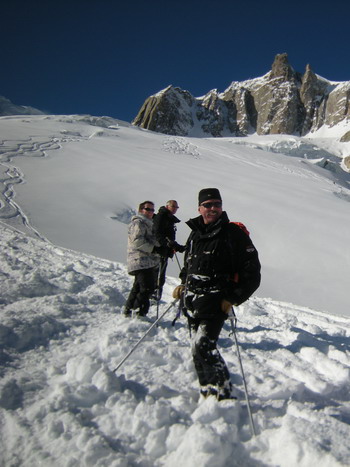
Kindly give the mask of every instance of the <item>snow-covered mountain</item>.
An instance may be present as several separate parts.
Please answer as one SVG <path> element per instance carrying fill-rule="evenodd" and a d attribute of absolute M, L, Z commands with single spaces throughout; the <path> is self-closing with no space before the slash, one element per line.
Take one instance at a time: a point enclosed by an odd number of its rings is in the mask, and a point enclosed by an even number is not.
<path fill-rule="evenodd" d="M 262 135 L 271 134 L 292 134 L 304 135 L 319 129 L 324 125 L 331 127 L 350 118 L 350 108 L 349 103 L 350 81 L 340 82 L 332 82 L 314 73 L 308 64 L 303 74 L 294 70 L 288 61 L 288 57 L 285 53 L 276 55 L 271 70 L 263 76 L 239 82 L 235 81 L 223 92 L 213 89 L 204 96 L 195 98 L 187 91 L 171 85 L 157 93 L 147 98 L 134 120 L 133 123 L 141 127 L 166 134 L 184 136 L 239 136 L 255 133 Z"/>
<path fill-rule="evenodd" d="M 2 96 L 0 96 L 0 116 L 17 115 L 36 115 L 45 114 L 42 111 L 32 107 L 13 104 L 10 100 Z"/>
<path fill-rule="evenodd" d="M 0 227 L 0 374 L 0 465 L 51 466 L 206 466 L 344 466 L 350 464 L 349 421 L 350 321 L 347 292 L 349 265 L 347 242 L 349 230 L 349 174 L 343 162 L 350 144 L 338 140 L 349 128 L 346 123 L 303 137 L 274 135 L 240 138 L 200 139 L 156 134 L 106 117 L 41 115 L 0 117 L 0 165 L 1 172 Z M 240 400 L 222 403 L 210 399 L 198 405 L 198 388 L 190 354 L 190 342 L 184 318 L 171 325 L 176 312 L 171 296 L 179 270 L 176 260 L 170 266 L 160 309 L 163 319 L 116 372 L 121 360 L 149 329 L 155 318 L 155 306 L 150 310 L 149 321 L 127 320 L 120 314 L 132 281 L 125 269 L 127 223 L 141 200 L 152 199 L 158 208 L 172 197 L 180 204 L 177 240 L 182 244 L 190 233 L 184 221 L 197 215 L 197 191 L 206 186 L 219 187 L 230 219 L 245 223 L 260 254 L 263 281 L 255 296 L 236 310 L 238 321 L 237 332 L 257 436 L 252 437 L 237 353 L 228 321 L 219 343 Z"/>

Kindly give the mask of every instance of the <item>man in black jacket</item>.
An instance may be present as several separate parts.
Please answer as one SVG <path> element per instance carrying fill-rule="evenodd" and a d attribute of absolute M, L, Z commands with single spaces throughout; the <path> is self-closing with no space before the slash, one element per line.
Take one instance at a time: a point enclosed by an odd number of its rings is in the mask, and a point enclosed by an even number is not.
<path fill-rule="evenodd" d="M 156 239 L 160 246 L 161 256 L 157 284 L 157 299 L 159 300 L 162 294 L 162 290 L 165 282 L 167 265 L 168 265 L 168 258 L 172 258 L 175 252 L 182 252 L 185 250 L 185 246 L 180 245 L 175 241 L 176 235 L 176 224 L 181 221 L 174 215 L 179 207 L 176 200 L 169 200 L 165 206 L 160 207 L 158 212 L 153 219 L 153 226 Z"/>
<path fill-rule="evenodd" d="M 222 210 L 222 200 L 219 190 L 215 188 L 205 188 L 199 192 L 198 203 L 199 216 L 186 222 L 192 231 L 187 242 L 184 266 L 180 274 L 182 284 L 174 289 L 173 296 L 182 300 L 185 312 L 188 318 L 190 331 L 192 338 L 192 354 L 201 389 L 201 395 L 205 397 L 213 394 L 219 400 L 234 398 L 228 369 L 217 348 L 217 341 L 225 320 L 234 305 L 239 305 L 248 299 L 260 284 L 260 264 L 257 252 L 247 232 L 234 223 L 230 223 L 226 212 Z"/>

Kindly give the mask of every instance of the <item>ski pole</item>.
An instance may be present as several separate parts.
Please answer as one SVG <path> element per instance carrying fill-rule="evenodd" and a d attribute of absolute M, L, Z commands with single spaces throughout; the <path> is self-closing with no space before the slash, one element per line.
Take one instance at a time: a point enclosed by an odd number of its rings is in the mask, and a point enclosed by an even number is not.
<path fill-rule="evenodd" d="M 246 403 L 247 403 L 247 407 L 250 423 L 251 429 L 253 436 L 256 436 L 256 432 L 252 415 L 249 399 L 246 381 L 243 368 L 238 342 L 235 329 L 236 329 L 237 318 L 236 317 L 233 307 L 232 307 L 230 315 L 229 314 L 231 324 L 232 332 L 235 341 L 240 368 L 243 382 L 244 386 Z"/>
<path fill-rule="evenodd" d="M 175 251 L 175 256 L 178 266 L 181 272 L 181 268 L 180 263 L 178 259 L 177 253 Z"/>
<path fill-rule="evenodd" d="M 172 322 L 172 326 L 175 326 L 175 324 L 177 320 L 181 315 L 182 311 L 183 313 L 184 305 L 184 294 L 181 294 L 181 298 L 179 300 L 179 304 L 177 312 L 175 317 Z"/>
<path fill-rule="evenodd" d="M 136 349 L 149 333 L 157 324 L 177 301 L 177 299 L 172 302 L 169 306 L 162 314 L 150 327 L 146 332 L 139 340 L 136 344 L 125 356 L 113 371 L 114 372 L 116 372 L 129 357 Z"/>

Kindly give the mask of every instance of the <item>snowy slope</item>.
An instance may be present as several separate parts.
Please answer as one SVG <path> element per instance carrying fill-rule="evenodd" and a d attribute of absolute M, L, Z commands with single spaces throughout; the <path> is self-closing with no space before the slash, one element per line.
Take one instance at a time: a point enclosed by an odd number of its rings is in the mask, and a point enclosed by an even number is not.
<path fill-rule="evenodd" d="M 22 116 L 0 118 L 0 166 L 2 190 L 0 217 L 7 223 L 57 245 L 115 261 L 126 262 L 127 222 L 141 200 L 152 199 L 158 208 L 169 199 L 176 198 L 181 206 L 177 214 L 182 221 L 178 228 L 178 241 L 184 243 L 190 231 L 184 222 L 197 214 L 197 193 L 202 187 L 215 186 L 221 190 L 225 208 L 231 220 L 245 222 L 260 254 L 263 269 L 262 284 L 256 293 L 259 298 L 267 297 L 339 315 L 350 314 L 347 297 L 350 255 L 347 240 L 350 230 L 349 201 L 349 174 L 340 169 L 341 159 L 350 152 L 350 143 L 339 143 L 339 137 L 348 129 L 345 124 L 310 135 L 306 138 L 278 135 L 262 137 L 203 139 L 175 137 L 152 133 L 106 117 L 75 116 Z M 178 277 L 178 266 L 175 260 L 168 269 L 170 276 Z M 328 159 L 327 170 L 321 168 Z"/>
<path fill-rule="evenodd" d="M 0 117 L 1 218 L 0 227 L 0 465 L 9 466 L 182 466 L 337 466 L 350 465 L 350 397 L 349 386 L 350 352 L 350 319 L 347 305 L 349 208 L 348 174 L 338 168 L 342 158 L 349 152 L 349 144 L 337 143 L 346 127 L 302 138 L 287 136 L 211 139 L 180 138 L 154 134 L 108 118 L 81 116 Z M 171 306 L 171 292 L 178 281 L 178 265 L 171 264 L 159 312 L 169 311 L 118 370 L 113 371 L 149 329 L 156 316 L 154 305 L 147 321 L 127 320 L 120 314 L 132 282 L 125 269 L 126 232 L 128 220 L 139 202 L 150 197 L 160 207 L 168 198 L 176 198 L 181 206 L 177 214 L 184 221 L 195 215 L 198 189 L 215 185 L 222 191 L 225 207 L 231 219 L 246 222 L 259 251 L 263 267 L 263 283 L 254 297 L 236 310 L 238 321 L 237 332 L 257 436 L 252 436 L 238 359 L 229 322 L 225 326 L 219 344 L 230 371 L 240 401 L 219 403 L 210 399 L 198 405 L 198 386 L 191 358 L 188 332 L 183 318 L 171 325 L 177 309 Z M 178 230 L 178 240 L 184 243 L 189 231 L 183 221 Z M 326 157 L 329 170 L 322 169 Z"/>
<path fill-rule="evenodd" d="M 112 371 L 151 326 L 151 322 L 125 318 L 120 314 L 132 280 L 126 273 L 124 265 L 62 248 L 27 236 L 0 223 L 1 264 L 0 359 L 0 464 L 4 466 L 49 467 L 88 466 L 160 466 L 175 467 L 274 466 L 330 467 L 350 465 L 350 407 L 349 379 L 350 361 L 350 318 L 339 317 L 288 303 L 255 297 L 237 309 L 238 325 L 237 332 L 257 436 L 251 434 L 237 354 L 228 322 L 219 342 L 222 353 L 228 364 L 239 398 L 239 402 L 208 400 L 198 405 L 198 387 L 191 359 L 188 332 L 183 318 L 171 325 L 177 309 L 171 308 L 158 326 L 154 328 L 117 372 Z M 177 280 L 168 278 L 160 311 L 164 312 L 171 302 L 171 292 Z M 155 316 L 155 307 L 149 313 L 152 322 Z"/>

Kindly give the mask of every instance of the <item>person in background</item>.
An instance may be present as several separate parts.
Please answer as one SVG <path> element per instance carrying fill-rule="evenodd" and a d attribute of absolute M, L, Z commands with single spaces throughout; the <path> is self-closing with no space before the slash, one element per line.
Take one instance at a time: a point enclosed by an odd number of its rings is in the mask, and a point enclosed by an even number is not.
<path fill-rule="evenodd" d="M 128 317 L 132 317 L 132 311 L 135 311 L 137 316 L 146 316 L 149 310 L 150 304 L 150 297 L 155 290 L 156 282 L 156 275 L 159 263 L 159 256 L 157 253 L 159 246 L 154 235 L 153 230 L 154 203 L 151 201 L 145 201 L 139 205 L 138 214 L 132 217 L 128 230 L 127 265 L 128 273 L 134 277 L 134 282 L 125 305 L 124 312 L 124 316 Z"/>
<path fill-rule="evenodd" d="M 173 297 L 183 300 L 183 310 L 188 319 L 192 345 L 192 355 L 200 386 L 200 393 L 203 398 L 212 395 L 219 400 L 235 398 L 228 369 L 217 348 L 217 341 L 224 323 L 232 309 L 233 305 L 239 305 L 249 298 L 260 285 L 260 264 L 257 251 L 252 242 L 248 233 L 235 223 L 231 223 L 226 213 L 222 208 L 221 194 L 217 188 L 206 188 L 199 191 L 198 202 L 199 216 L 186 222 L 192 231 L 187 241 L 184 266 L 180 274 L 182 284 L 176 287 L 173 292 Z"/>
<path fill-rule="evenodd" d="M 157 280 L 157 284 L 156 297 L 158 301 L 161 298 L 166 276 L 166 271 L 168 263 L 168 259 L 173 257 L 175 252 L 184 252 L 185 246 L 179 244 L 175 241 L 176 235 L 176 224 L 180 222 L 180 221 L 175 215 L 179 207 L 176 200 L 168 200 L 166 205 L 159 208 L 158 212 L 153 219 L 154 231 L 157 240 L 161 248 L 160 253 L 161 254 Z"/>

